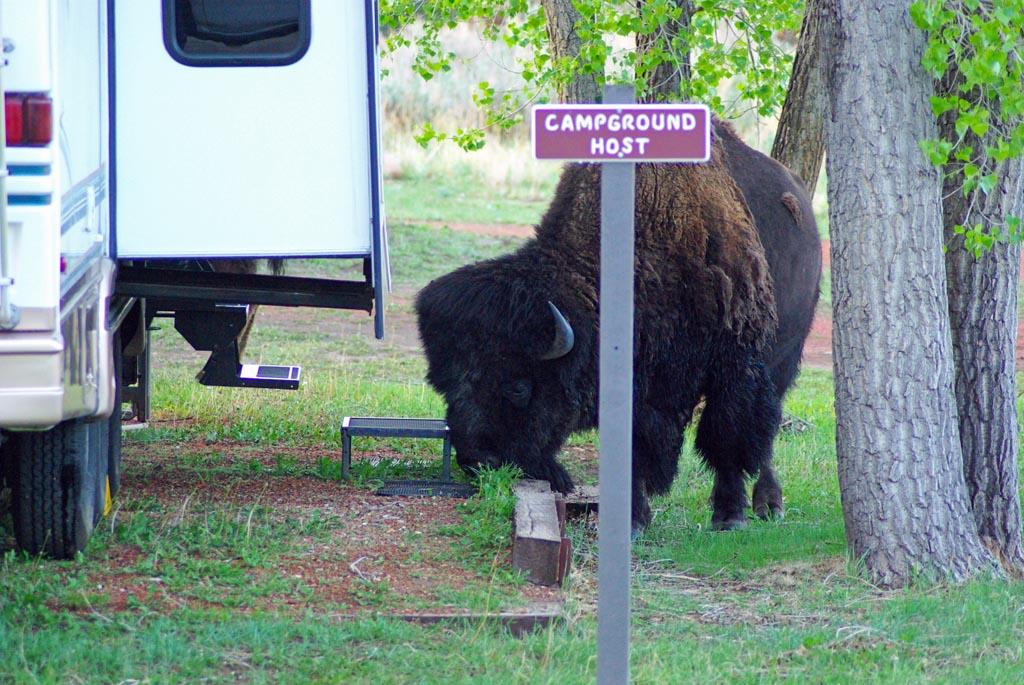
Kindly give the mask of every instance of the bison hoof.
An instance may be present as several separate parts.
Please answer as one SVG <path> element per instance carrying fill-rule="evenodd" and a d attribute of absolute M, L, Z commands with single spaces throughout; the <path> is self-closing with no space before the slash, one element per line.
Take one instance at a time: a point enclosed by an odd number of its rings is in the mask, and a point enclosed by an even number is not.
<path fill-rule="evenodd" d="M 775 520 L 780 521 L 784 518 L 785 512 L 782 504 L 773 502 L 762 502 L 755 503 L 754 510 L 755 514 L 762 520 Z"/>
<path fill-rule="evenodd" d="M 549 468 L 538 474 L 537 478 L 548 481 L 553 491 L 568 495 L 574 488 L 573 480 L 566 470 L 557 464 L 552 464 Z"/>
<path fill-rule="evenodd" d="M 780 520 L 784 517 L 784 506 L 782 500 L 781 492 L 776 488 L 759 488 L 755 486 L 753 501 L 753 511 L 760 519 L 765 520 L 773 519 Z"/>
<path fill-rule="evenodd" d="M 712 518 L 712 529 L 716 531 L 727 531 L 744 529 L 747 525 L 747 517 L 743 514 L 738 514 L 729 517 L 720 519 L 716 518 Z"/>

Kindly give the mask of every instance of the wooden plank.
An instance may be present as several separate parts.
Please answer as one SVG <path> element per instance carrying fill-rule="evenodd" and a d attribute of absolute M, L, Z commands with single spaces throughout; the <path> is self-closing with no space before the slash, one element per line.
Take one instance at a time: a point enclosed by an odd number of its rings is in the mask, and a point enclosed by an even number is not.
<path fill-rule="evenodd" d="M 559 532 L 563 537 L 565 533 L 565 526 L 567 518 L 567 507 L 565 495 L 557 492 L 555 501 L 556 507 L 556 513 L 558 520 Z"/>
<path fill-rule="evenodd" d="M 598 486 L 582 486 L 578 485 L 572 492 L 565 496 L 567 513 L 569 517 L 584 515 L 591 512 L 597 512 L 599 507 Z"/>
<path fill-rule="evenodd" d="M 564 604 L 560 601 L 555 602 L 537 602 L 529 604 L 521 610 L 504 612 L 490 613 L 423 614 L 404 614 L 397 616 L 405 621 L 425 625 L 431 625 L 440 623 L 471 624 L 493 623 L 506 627 L 513 636 L 519 637 L 562 620 L 564 616 Z"/>
<path fill-rule="evenodd" d="M 513 569 L 524 571 L 529 581 L 541 585 L 556 585 L 559 579 L 559 559 L 562 537 L 559 526 L 554 492 L 531 492 L 527 487 L 516 490 L 512 556 Z"/>
<path fill-rule="evenodd" d="M 565 579 L 568 575 L 571 567 L 572 553 L 572 546 L 570 538 L 566 537 L 562 537 L 560 542 L 558 568 L 557 575 L 557 582 L 560 587 L 563 586 Z"/>

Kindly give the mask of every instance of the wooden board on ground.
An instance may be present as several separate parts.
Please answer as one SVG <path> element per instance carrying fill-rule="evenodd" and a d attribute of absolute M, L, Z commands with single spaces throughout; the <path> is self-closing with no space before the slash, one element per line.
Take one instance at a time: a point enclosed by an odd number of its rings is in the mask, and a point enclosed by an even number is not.
<path fill-rule="evenodd" d="M 561 583 L 568 571 L 571 555 L 571 544 L 564 535 L 565 507 L 561 495 L 553 492 L 546 481 L 522 480 L 515 487 L 516 502 L 515 506 L 512 557 L 513 568 L 523 571 L 530 582 L 540 585 L 555 585 Z"/>
<path fill-rule="evenodd" d="M 520 609 L 491 613 L 441 614 L 405 614 L 398 617 L 405 621 L 425 625 L 440 623 L 471 624 L 490 623 L 501 625 L 507 628 L 511 634 L 517 637 L 538 629 L 542 629 L 564 618 L 564 602 L 534 602 Z"/>
<path fill-rule="evenodd" d="M 575 489 L 565 497 L 567 513 L 571 517 L 598 511 L 599 505 L 598 486 L 577 485 Z"/>

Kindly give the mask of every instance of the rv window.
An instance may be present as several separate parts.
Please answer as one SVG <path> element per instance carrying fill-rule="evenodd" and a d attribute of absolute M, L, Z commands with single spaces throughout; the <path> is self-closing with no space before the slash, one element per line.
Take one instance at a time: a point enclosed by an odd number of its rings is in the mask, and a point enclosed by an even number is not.
<path fill-rule="evenodd" d="M 301 59 L 309 47 L 310 35 L 310 0 L 163 0 L 164 38 L 167 50 L 176 61 L 191 66 L 277 66 L 291 64 Z"/>

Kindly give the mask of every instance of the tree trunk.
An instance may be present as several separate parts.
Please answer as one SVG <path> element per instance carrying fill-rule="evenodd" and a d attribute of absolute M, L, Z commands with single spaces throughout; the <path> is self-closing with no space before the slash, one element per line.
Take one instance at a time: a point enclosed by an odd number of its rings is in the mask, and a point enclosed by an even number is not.
<path fill-rule="evenodd" d="M 1017 298 L 1021 250 L 1019 244 L 999 241 L 977 259 L 965 248 L 963 238 L 954 233 L 954 225 L 972 225 L 1024 214 L 1024 160 L 1014 159 L 1000 165 L 994 191 L 977 199 L 982 205 L 969 207 L 960 189 L 959 175 L 948 176 L 943 187 L 944 226 L 947 251 L 945 259 L 952 339 L 956 364 L 955 387 L 965 479 L 979 536 L 1008 572 L 1018 576 L 1024 573 L 1017 461 L 1018 447 L 1015 376 L 1015 347 L 1017 332 Z M 954 116 L 944 115 L 939 123 L 943 139 L 956 141 Z M 939 86 L 944 94 L 960 94 L 959 84 L 947 77 Z M 977 150 L 982 150 L 985 140 L 967 140 Z"/>
<path fill-rule="evenodd" d="M 546 14 L 547 30 L 552 58 L 557 61 L 578 59 L 581 47 L 581 41 L 576 30 L 576 25 L 581 17 L 571 0 L 540 0 Z M 584 72 L 578 69 L 574 78 L 569 82 L 558 85 L 559 100 L 564 104 L 596 103 L 601 101 L 598 75 Z"/>
<path fill-rule="evenodd" d="M 665 22 L 659 26 L 656 33 L 638 34 L 636 38 L 637 59 L 650 50 L 659 40 L 669 53 L 673 56 L 673 60 L 664 60 L 647 76 L 648 90 L 643 102 L 671 102 L 680 100 L 682 93 L 682 84 L 690 79 L 690 57 L 686 42 L 693 10 L 692 0 L 668 0 L 681 10 L 678 20 Z"/>
<path fill-rule="evenodd" d="M 839 478 L 848 544 L 874 581 L 886 587 L 907 585 L 921 572 L 960 581 L 995 564 L 977 536 L 964 481 L 953 388 L 953 369 L 942 254 L 940 178 L 917 148 L 917 141 L 937 133 L 928 102 L 932 84 L 920 65 L 925 35 L 912 27 L 905 3 L 894 0 L 825 0 L 821 20 L 822 65 L 828 91 L 830 117 L 826 120 L 834 310 L 833 337 Z"/>
<path fill-rule="evenodd" d="M 822 164 L 825 146 L 824 124 L 825 94 L 820 71 L 820 43 L 819 39 L 820 0 L 808 0 L 802 24 L 792 72 L 771 153 L 772 157 L 796 173 L 803 181 L 809 193 L 813 197 Z"/>

